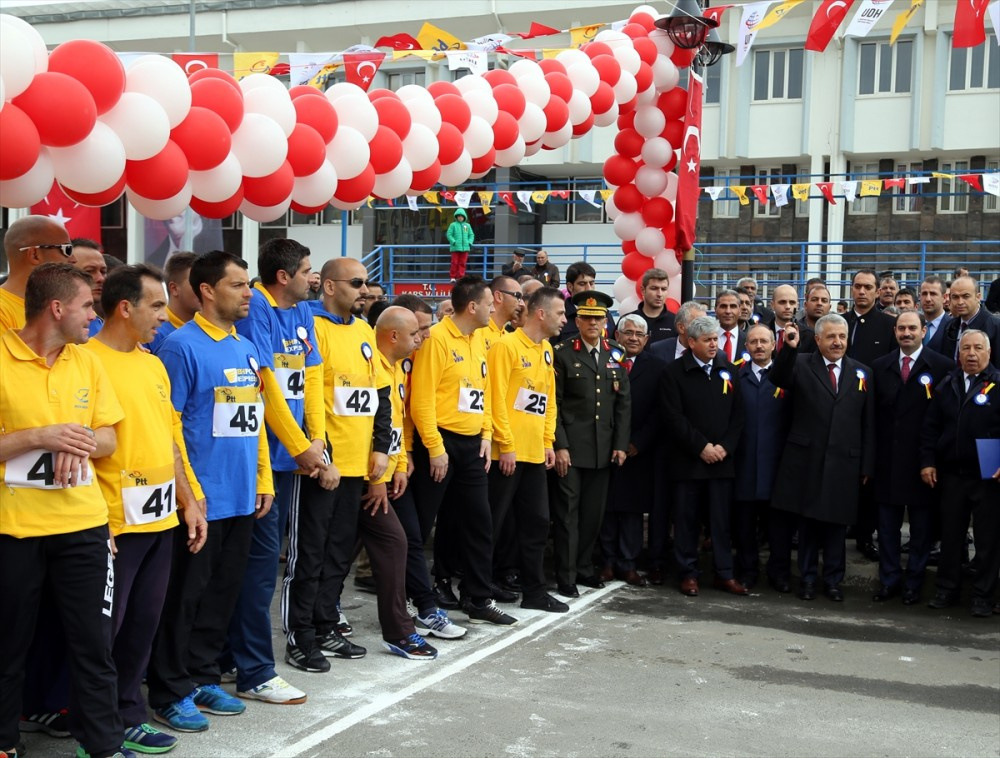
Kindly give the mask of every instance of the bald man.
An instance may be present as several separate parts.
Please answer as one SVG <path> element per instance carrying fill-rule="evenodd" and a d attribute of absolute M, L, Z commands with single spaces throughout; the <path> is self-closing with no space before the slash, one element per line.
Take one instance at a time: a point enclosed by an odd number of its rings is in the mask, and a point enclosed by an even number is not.
<path fill-rule="evenodd" d="M 813 330 L 807 327 L 799 328 L 794 320 L 798 307 L 798 294 L 794 287 L 787 285 L 778 285 L 772 292 L 772 309 L 774 316 L 775 345 L 774 354 L 779 354 L 784 346 L 784 330 L 790 326 L 800 329 L 799 352 L 806 353 L 814 351 L 816 346 Z"/>
<path fill-rule="evenodd" d="M 63 226 L 47 216 L 32 215 L 13 221 L 4 238 L 4 250 L 8 261 L 9 277 L 0 288 L 0 333 L 11 328 L 23 328 L 25 324 L 24 297 L 28 277 L 34 268 L 43 263 L 51 262 L 76 263 L 69 235 Z"/>

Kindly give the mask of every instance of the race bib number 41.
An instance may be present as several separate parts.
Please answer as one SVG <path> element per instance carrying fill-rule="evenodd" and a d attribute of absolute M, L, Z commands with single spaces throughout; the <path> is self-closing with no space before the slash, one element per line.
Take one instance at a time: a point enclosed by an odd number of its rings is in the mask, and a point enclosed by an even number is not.
<path fill-rule="evenodd" d="M 25 452 L 6 461 L 4 480 L 9 487 L 16 488 L 51 489 L 61 489 L 62 485 L 55 482 L 55 454 L 45 450 L 37 449 Z M 93 473 L 88 463 L 78 477 L 77 486 L 88 486 L 92 484 Z"/>
<path fill-rule="evenodd" d="M 258 388 L 251 386 L 240 387 L 216 387 L 213 414 L 213 437 L 251 437 L 259 434 L 263 421 L 263 405 Z"/>
<path fill-rule="evenodd" d="M 135 471 L 123 472 L 121 477 L 122 497 L 125 520 L 128 525 L 140 525 L 154 523 L 170 517 L 176 511 L 174 471 L 172 464 L 145 471 Z"/>
<path fill-rule="evenodd" d="M 544 416 L 547 408 L 547 395 L 536 391 L 525 389 L 527 388 L 521 387 L 518 392 L 514 402 L 514 409 L 530 414 Z"/>
<path fill-rule="evenodd" d="M 482 414 L 484 411 L 484 390 L 480 389 L 464 387 L 459 387 L 458 410 L 461 412 Z"/>
<path fill-rule="evenodd" d="M 351 387 L 341 386 L 334 388 L 334 410 L 336 415 L 345 416 L 374 416 L 378 407 L 378 398 L 375 387 Z"/>

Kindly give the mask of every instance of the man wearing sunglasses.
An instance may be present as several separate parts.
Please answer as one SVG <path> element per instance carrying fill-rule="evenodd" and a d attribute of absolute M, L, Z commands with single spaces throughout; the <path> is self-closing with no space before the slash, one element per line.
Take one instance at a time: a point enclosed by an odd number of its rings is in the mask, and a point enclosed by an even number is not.
<path fill-rule="evenodd" d="M 4 238 L 4 247 L 10 272 L 7 281 L 0 285 L 0 333 L 11 328 L 21 328 L 25 325 L 24 298 L 28 277 L 35 267 L 48 262 L 61 262 L 75 264 L 69 234 L 62 225 L 46 216 L 32 215 L 13 221 Z"/>

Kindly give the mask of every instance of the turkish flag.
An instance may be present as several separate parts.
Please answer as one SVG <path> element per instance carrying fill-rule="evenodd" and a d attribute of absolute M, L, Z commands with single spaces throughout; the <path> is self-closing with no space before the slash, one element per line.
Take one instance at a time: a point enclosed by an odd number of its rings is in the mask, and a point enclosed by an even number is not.
<path fill-rule="evenodd" d="M 71 238 L 86 238 L 101 244 L 101 209 L 97 207 L 91 207 L 79 205 L 64 194 L 58 183 L 54 182 L 49 192 L 43 200 L 31 207 L 31 214 L 45 216 L 63 225 Z"/>
<path fill-rule="evenodd" d="M 823 0 L 811 24 L 804 47 L 808 50 L 820 52 L 824 51 L 835 33 L 843 21 L 855 0 Z"/>
<path fill-rule="evenodd" d="M 838 204 L 833 194 L 833 182 L 826 181 L 828 182 L 815 182 L 816 186 L 821 192 L 830 205 L 834 205 Z"/>
<path fill-rule="evenodd" d="M 726 10 L 732 7 L 732 5 L 722 5 L 720 6 L 716 6 L 704 9 L 703 13 L 703 17 L 708 18 L 716 22 L 716 26 L 720 25 L 722 16 Z"/>
<path fill-rule="evenodd" d="M 678 180 L 675 207 L 676 249 L 680 252 L 686 252 L 694 248 L 698 201 L 700 193 L 699 189 L 703 87 L 702 79 L 692 68 L 689 75 L 688 103 L 684 123 L 685 127 L 681 145 L 681 156 L 677 166 Z"/>
<path fill-rule="evenodd" d="M 767 204 L 769 199 L 768 192 L 768 187 L 765 185 L 751 185 L 750 189 L 761 204 Z"/>
<path fill-rule="evenodd" d="M 219 55 L 216 53 L 195 53 L 191 54 L 173 54 L 171 57 L 174 62 L 181 66 L 187 76 L 205 68 L 211 68 L 215 69 L 219 68 Z"/>
<path fill-rule="evenodd" d="M 561 30 L 557 29 L 532 21 L 528 33 L 515 33 L 515 35 L 523 39 L 530 39 L 535 37 L 560 34 Z"/>
<path fill-rule="evenodd" d="M 514 202 L 513 195 L 510 191 L 500 191 L 499 194 L 500 199 L 506 204 L 510 207 L 514 214 L 517 214 L 518 210 Z"/>
<path fill-rule="evenodd" d="M 375 44 L 375 47 L 390 47 L 395 50 L 399 51 L 408 50 L 420 50 L 422 47 L 418 40 L 410 35 L 403 33 L 390 36 L 385 36 L 378 39 Z"/>
<path fill-rule="evenodd" d="M 355 84 L 364 90 L 368 90 L 376 72 L 385 60 L 385 53 L 345 53 L 343 57 L 345 67 L 346 81 Z"/>
<path fill-rule="evenodd" d="M 986 42 L 985 25 L 985 15 L 990 0 L 958 0 L 955 13 L 953 37 L 953 48 L 975 47 Z"/>

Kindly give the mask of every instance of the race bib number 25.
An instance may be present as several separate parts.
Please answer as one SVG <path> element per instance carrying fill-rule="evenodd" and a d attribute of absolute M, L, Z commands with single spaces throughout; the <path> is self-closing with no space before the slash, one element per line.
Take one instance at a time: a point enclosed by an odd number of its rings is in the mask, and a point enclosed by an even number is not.
<path fill-rule="evenodd" d="M 522 387 L 519 390 L 514 403 L 514 409 L 530 414 L 542 416 L 546 415 L 547 403 L 547 395 Z"/>

